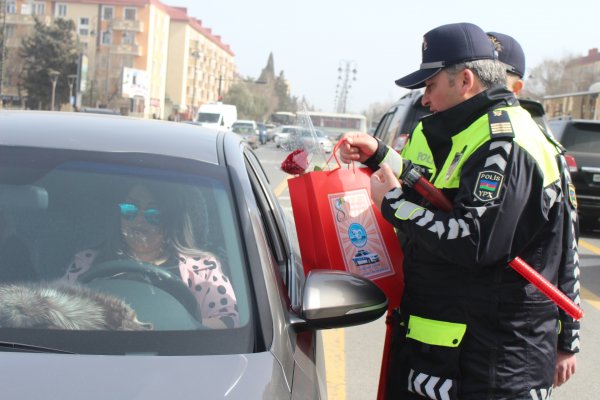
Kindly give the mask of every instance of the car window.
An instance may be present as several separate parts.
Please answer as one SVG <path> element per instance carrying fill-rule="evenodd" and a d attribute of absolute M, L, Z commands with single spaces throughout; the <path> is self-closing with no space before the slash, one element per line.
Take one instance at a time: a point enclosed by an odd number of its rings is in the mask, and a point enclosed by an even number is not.
<path fill-rule="evenodd" d="M 387 138 L 385 135 L 388 131 L 389 124 L 393 116 L 393 112 L 387 112 L 387 113 L 383 115 L 378 124 L 378 125 L 373 134 L 374 137 L 378 138 L 387 144 Z M 394 109 L 395 111 L 395 106 Z"/>
<path fill-rule="evenodd" d="M 561 139 L 561 143 L 568 151 L 576 151 L 600 153 L 600 124 L 594 123 L 582 123 L 576 122 L 567 125 Z"/>
<path fill-rule="evenodd" d="M 251 150 L 246 149 L 245 153 L 249 174 L 261 212 L 261 216 L 266 228 L 271 250 L 279 266 L 282 278 L 288 289 L 288 295 L 293 305 L 299 304 L 302 284 L 304 280 L 304 273 L 301 267 L 297 253 L 297 243 L 293 244 L 289 242 L 292 236 L 288 230 L 288 224 L 278 201 L 268 184 L 268 181 L 261 164 Z"/>
<path fill-rule="evenodd" d="M 75 333 L 64 328 L 46 329 L 41 326 L 23 335 L 34 338 L 31 343 L 41 340 L 55 348 L 73 348 L 79 353 L 102 354 L 145 352 L 156 354 L 210 354 L 214 352 L 244 352 L 252 349 L 252 301 L 246 263 L 227 174 L 224 168 L 197 162 L 183 169 L 167 170 L 165 161 L 150 161 L 154 166 L 133 165 L 115 156 L 93 157 L 76 152 L 21 149 L 3 149 L 0 159 L 0 215 L 3 241 L 0 250 L 2 281 L 52 282 L 57 285 L 69 284 L 78 289 L 81 284 L 70 281 L 72 277 L 97 276 L 86 282 L 84 290 L 74 289 L 73 296 L 110 296 L 111 302 L 101 302 L 108 312 L 126 315 L 124 303 L 133 309 L 141 323 L 152 325 L 153 330 L 139 332 L 139 339 L 123 340 L 126 333 L 108 325 L 97 325 L 95 340 L 73 342 Z M 148 268 L 138 259 L 130 256 L 127 244 L 130 239 L 139 244 L 152 239 L 150 229 L 159 230 L 169 243 L 164 252 L 161 267 Z M 228 309 L 235 314 L 230 336 L 223 336 L 223 329 L 206 329 L 204 317 Z M 135 186 L 142 186 L 155 197 L 150 203 L 143 203 L 129 191 Z M 0 330 L 0 340 L 11 340 L 11 324 L 18 322 L 3 320 Z M 182 335 L 202 335 L 194 341 L 182 341 Z M 125 222 L 133 220 L 141 224 L 128 229 Z M 219 334 L 227 344 L 214 344 Z M 35 292 L 28 293 L 34 308 Z M 197 304 L 198 299 L 206 299 L 206 305 Z M 138 328 L 131 317 L 126 322 Z M 213 291 L 213 295 L 200 296 L 204 292 Z"/>

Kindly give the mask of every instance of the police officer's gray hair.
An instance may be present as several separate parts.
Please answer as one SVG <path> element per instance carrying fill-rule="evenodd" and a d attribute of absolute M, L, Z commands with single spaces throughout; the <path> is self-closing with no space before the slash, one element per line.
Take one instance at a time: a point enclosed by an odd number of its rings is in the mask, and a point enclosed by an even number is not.
<path fill-rule="evenodd" d="M 506 69 L 503 63 L 497 60 L 483 59 L 485 60 L 477 60 L 456 64 L 445 68 L 451 84 L 454 84 L 454 79 L 457 73 L 465 69 L 471 70 L 477 77 L 485 87 L 486 89 L 495 86 L 504 86 L 506 83 Z"/>

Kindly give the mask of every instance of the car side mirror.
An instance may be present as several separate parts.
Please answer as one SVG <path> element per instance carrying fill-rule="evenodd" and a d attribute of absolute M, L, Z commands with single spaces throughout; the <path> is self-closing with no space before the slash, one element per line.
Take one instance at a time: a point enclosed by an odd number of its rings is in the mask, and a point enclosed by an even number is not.
<path fill-rule="evenodd" d="M 291 322 L 298 329 L 324 329 L 345 327 L 367 323 L 376 320 L 386 312 L 388 303 L 387 298 L 381 289 L 370 280 L 355 274 L 334 270 L 311 270 L 307 276 L 303 291 L 303 295 L 300 313 L 297 320 Z"/>

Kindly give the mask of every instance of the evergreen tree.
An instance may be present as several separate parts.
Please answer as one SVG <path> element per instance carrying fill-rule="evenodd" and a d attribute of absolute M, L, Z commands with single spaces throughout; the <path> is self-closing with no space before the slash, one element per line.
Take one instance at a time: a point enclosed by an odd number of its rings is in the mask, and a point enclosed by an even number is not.
<path fill-rule="evenodd" d="M 33 34 L 23 40 L 20 53 L 24 60 L 23 71 L 24 75 L 23 86 L 27 92 L 27 108 L 38 109 L 41 105 L 42 109 L 49 109 L 51 102 L 52 85 L 49 71 L 53 70 L 59 72 L 55 93 L 55 106 L 68 102 L 69 94 L 68 75 L 77 73 L 78 46 L 76 40 L 74 21 L 69 20 L 57 19 L 52 26 L 47 26 L 36 19 Z"/>

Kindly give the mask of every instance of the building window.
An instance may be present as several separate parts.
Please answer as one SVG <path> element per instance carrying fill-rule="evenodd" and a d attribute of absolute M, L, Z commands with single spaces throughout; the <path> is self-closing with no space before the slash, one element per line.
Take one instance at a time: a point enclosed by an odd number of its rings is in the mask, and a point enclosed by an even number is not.
<path fill-rule="evenodd" d="M 110 45 L 112 42 L 112 36 L 111 32 L 107 31 L 103 31 L 101 37 L 101 43 L 104 45 Z"/>
<path fill-rule="evenodd" d="M 114 17 L 114 7 L 110 6 L 102 6 L 102 20 L 112 20 Z"/>
<path fill-rule="evenodd" d="M 6 13 L 9 14 L 16 14 L 16 2 L 14 1 L 10 1 L 6 3 Z"/>
<path fill-rule="evenodd" d="M 89 21 L 90 21 L 88 17 L 80 17 L 79 22 L 79 26 L 78 30 L 80 36 L 88 36 L 89 34 Z"/>
<path fill-rule="evenodd" d="M 44 15 L 45 13 L 45 3 L 39 2 L 34 2 L 32 6 L 32 15 Z"/>
<path fill-rule="evenodd" d="M 134 21 L 136 20 L 136 15 L 137 11 L 136 8 L 124 8 L 124 18 L 125 20 Z"/>
<path fill-rule="evenodd" d="M 132 32 L 123 32 L 122 37 L 122 44 L 133 45 L 135 44 L 135 34 Z"/>
<path fill-rule="evenodd" d="M 58 3 L 56 4 L 55 13 L 55 17 L 64 18 L 66 17 L 67 13 L 67 4 L 62 3 Z"/>

